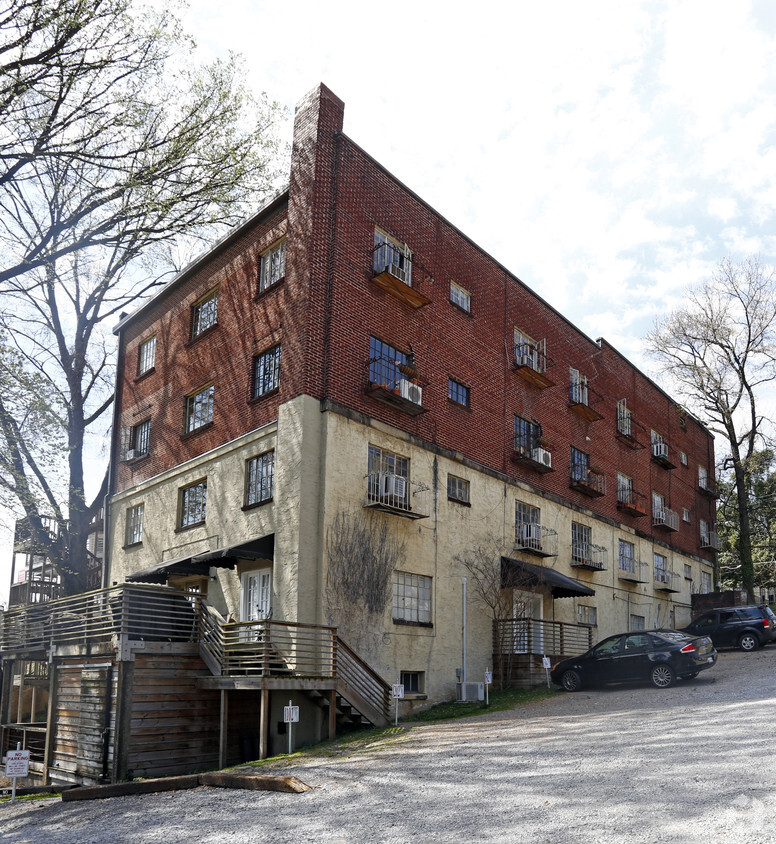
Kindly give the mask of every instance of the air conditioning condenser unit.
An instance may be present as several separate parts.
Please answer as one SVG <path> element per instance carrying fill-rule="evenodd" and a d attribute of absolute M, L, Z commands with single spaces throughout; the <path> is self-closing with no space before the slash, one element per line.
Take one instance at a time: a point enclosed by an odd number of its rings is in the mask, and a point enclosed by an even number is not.
<path fill-rule="evenodd" d="M 422 387 L 407 379 L 401 379 L 399 384 L 401 397 L 418 405 L 422 405 Z"/>
<path fill-rule="evenodd" d="M 484 701 L 484 683 L 472 682 L 456 683 L 456 702 L 469 702 Z"/>

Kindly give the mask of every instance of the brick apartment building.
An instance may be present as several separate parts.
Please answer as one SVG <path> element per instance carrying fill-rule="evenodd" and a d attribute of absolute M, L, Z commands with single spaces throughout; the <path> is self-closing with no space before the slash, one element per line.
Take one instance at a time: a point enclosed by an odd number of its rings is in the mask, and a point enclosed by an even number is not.
<path fill-rule="evenodd" d="M 327 606 L 327 551 L 337 513 L 356 521 L 368 512 L 405 546 L 391 575 L 393 595 L 374 630 L 355 632 L 370 664 L 389 681 L 401 675 L 414 693 L 432 700 L 452 696 L 461 659 L 461 557 L 478 546 L 501 545 L 506 569 L 523 573 L 519 614 L 536 619 L 594 626 L 593 640 L 623 629 L 688 624 L 691 592 L 711 591 L 714 551 L 713 439 L 705 428 L 604 340 L 592 341 L 394 177 L 342 132 L 344 104 L 322 85 L 306 97 L 297 109 L 289 188 L 240 228 L 233 232 L 121 324 L 112 493 L 109 518 L 109 582 L 146 579 L 207 591 L 207 600 L 235 619 L 265 617 L 348 628 L 348 608 Z M 478 679 L 493 661 L 490 621 L 470 593 L 468 658 L 469 676 Z"/>
<path fill-rule="evenodd" d="M 402 710 L 473 691 L 456 685 L 465 664 L 467 681 L 481 681 L 488 666 L 512 682 L 537 681 L 542 656 L 571 655 L 613 632 L 689 623 L 692 593 L 711 592 L 716 543 L 713 439 L 707 430 L 604 340 L 592 341 L 342 134 L 344 104 L 322 85 L 305 97 L 297 108 L 289 187 L 120 324 L 104 591 L 11 609 L 3 619 L 2 748 L 33 745 L 37 777 L 84 782 L 170 774 L 284 750 L 284 706 L 290 698 L 302 711 L 295 741 L 331 737 L 341 719 L 389 721 L 390 683 L 402 680 L 406 696 Z M 462 559 L 469 557 L 496 567 L 508 608 L 495 626 Z M 462 579 L 468 578 L 465 661 L 462 637 Z"/>

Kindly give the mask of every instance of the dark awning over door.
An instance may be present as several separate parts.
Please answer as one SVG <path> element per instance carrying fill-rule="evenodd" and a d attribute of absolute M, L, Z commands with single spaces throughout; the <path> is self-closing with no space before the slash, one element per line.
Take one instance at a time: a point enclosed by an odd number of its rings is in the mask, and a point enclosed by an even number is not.
<path fill-rule="evenodd" d="M 502 587 L 528 589 L 538 586 L 549 586 L 553 598 L 593 596 L 594 590 L 579 582 L 548 567 L 532 564 L 506 557 L 502 557 Z"/>

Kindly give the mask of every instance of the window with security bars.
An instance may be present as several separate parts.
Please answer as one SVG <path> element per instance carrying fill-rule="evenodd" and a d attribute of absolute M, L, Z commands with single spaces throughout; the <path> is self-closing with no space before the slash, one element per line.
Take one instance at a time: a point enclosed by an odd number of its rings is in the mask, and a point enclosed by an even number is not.
<path fill-rule="evenodd" d="M 447 482 L 447 494 L 449 499 L 463 503 L 470 503 L 470 481 L 452 475 L 448 475 Z"/>
<path fill-rule="evenodd" d="M 126 516 L 125 546 L 130 546 L 142 543 L 143 537 L 143 527 L 144 505 L 145 504 L 141 503 L 127 509 Z"/>
<path fill-rule="evenodd" d="M 645 616 L 631 614 L 629 618 L 630 626 L 630 631 L 641 631 L 645 630 Z"/>
<path fill-rule="evenodd" d="M 448 398 L 455 402 L 469 408 L 470 402 L 470 388 L 451 378 L 448 378 Z"/>
<path fill-rule="evenodd" d="M 631 478 L 621 473 L 618 473 L 617 478 L 617 499 L 619 503 L 631 505 L 635 504 L 633 492 L 633 482 Z"/>
<path fill-rule="evenodd" d="M 583 605 L 578 605 L 577 609 L 578 619 L 578 623 L 582 625 L 593 626 L 597 626 L 597 610 L 595 607 Z"/>
<path fill-rule="evenodd" d="M 402 572 L 394 572 L 393 583 L 392 617 L 394 621 L 399 621 L 422 624 L 431 624 L 431 577 Z"/>
<path fill-rule="evenodd" d="M 654 579 L 659 582 L 664 583 L 668 583 L 670 578 L 667 569 L 667 558 L 663 555 L 654 552 Z"/>
<path fill-rule="evenodd" d="M 541 429 L 538 423 L 530 421 L 519 416 L 514 415 L 514 450 L 522 454 L 530 455 L 538 446 L 538 441 L 541 436 Z"/>
<path fill-rule="evenodd" d="M 151 423 L 150 419 L 140 423 L 133 428 L 132 439 L 132 447 L 134 451 L 135 457 L 142 456 L 149 453 L 150 443 L 150 431 Z"/>
<path fill-rule="evenodd" d="M 142 375 L 155 367 L 156 338 L 155 335 L 140 343 L 138 353 L 138 375 Z"/>
<path fill-rule="evenodd" d="M 261 256 L 261 260 L 259 284 L 259 292 L 266 290 L 284 280 L 285 276 L 286 246 L 286 241 L 284 240 L 274 245 Z"/>
<path fill-rule="evenodd" d="M 572 522 L 572 559 L 577 562 L 587 560 L 589 553 L 589 547 L 591 543 L 591 527 L 578 523 Z"/>
<path fill-rule="evenodd" d="M 180 490 L 180 510 L 179 527 L 184 528 L 204 523 L 206 519 L 207 480 L 201 480 Z"/>
<path fill-rule="evenodd" d="M 635 547 L 633 543 L 620 539 L 619 542 L 619 570 L 635 574 Z"/>
<path fill-rule="evenodd" d="M 218 292 L 214 291 L 194 305 L 192 317 L 192 339 L 197 337 L 209 329 L 217 324 L 218 308 Z"/>
<path fill-rule="evenodd" d="M 254 358 L 253 371 L 253 377 L 252 398 L 258 398 L 278 388 L 279 382 L 281 351 L 281 346 L 278 344 Z"/>
<path fill-rule="evenodd" d="M 712 578 L 709 572 L 701 571 L 701 593 L 706 594 L 712 591 Z"/>
<path fill-rule="evenodd" d="M 540 509 L 527 504 L 521 501 L 516 501 L 515 510 L 515 530 L 516 544 L 522 547 L 541 548 L 541 513 Z"/>
<path fill-rule="evenodd" d="M 388 272 L 408 286 L 412 286 L 412 254 L 407 246 L 378 229 L 374 231 L 374 259 L 373 266 L 375 273 Z"/>
<path fill-rule="evenodd" d="M 415 671 L 400 671 L 400 682 L 404 689 L 405 695 L 412 694 L 422 694 L 424 691 L 424 676 L 425 672 Z"/>
<path fill-rule="evenodd" d="M 393 501 L 399 503 L 408 501 L 409 459 L 384 449 L 370 445 L 368 451 L 368 496 L 372 499 L 387 497 Z M 395 478 L 403 479 L 396 482 Z"/>
<path fill-rule="evenodd" d="M 409 365 L 409 355 L 375 337 L 370 337 L 369 380 L 371 384 L 380 386 L 390 390 L 398 388 L 400 380 L 404 377 L 399 367 Z"/>
<path fill-rule="evenodd" d="M 246 506 L 260 504 L 272 500 L 274 489 L 274 451 L 269 451 L 247 461 L 246 496 Z"/>
<path fill-rule="evenodd" d="M 570 464 L 571 480 L 578 482 L 587 482 L 590 471 L 590 460 L 588 454 L 572 446 L 570 449 Z"/>
<path fill-rule="evenodd" d="M 209 385 L 186 398 L 184 433 L 189 433 L 202 427 L 212 422 L 213 417 L 214 397 L 214 385 Z"/>

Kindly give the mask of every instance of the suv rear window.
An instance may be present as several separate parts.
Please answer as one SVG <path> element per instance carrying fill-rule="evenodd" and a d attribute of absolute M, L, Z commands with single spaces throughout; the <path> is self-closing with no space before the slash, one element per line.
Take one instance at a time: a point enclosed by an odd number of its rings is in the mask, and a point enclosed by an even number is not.
<path fill-rule="evenodd" d="M 758 620 L 762 618 L 762 613 L 759 608 L 751 607 L 747 607 L 738 609 L 738 613 L 741 618 L 746 619 L 754 619 Z"/>

